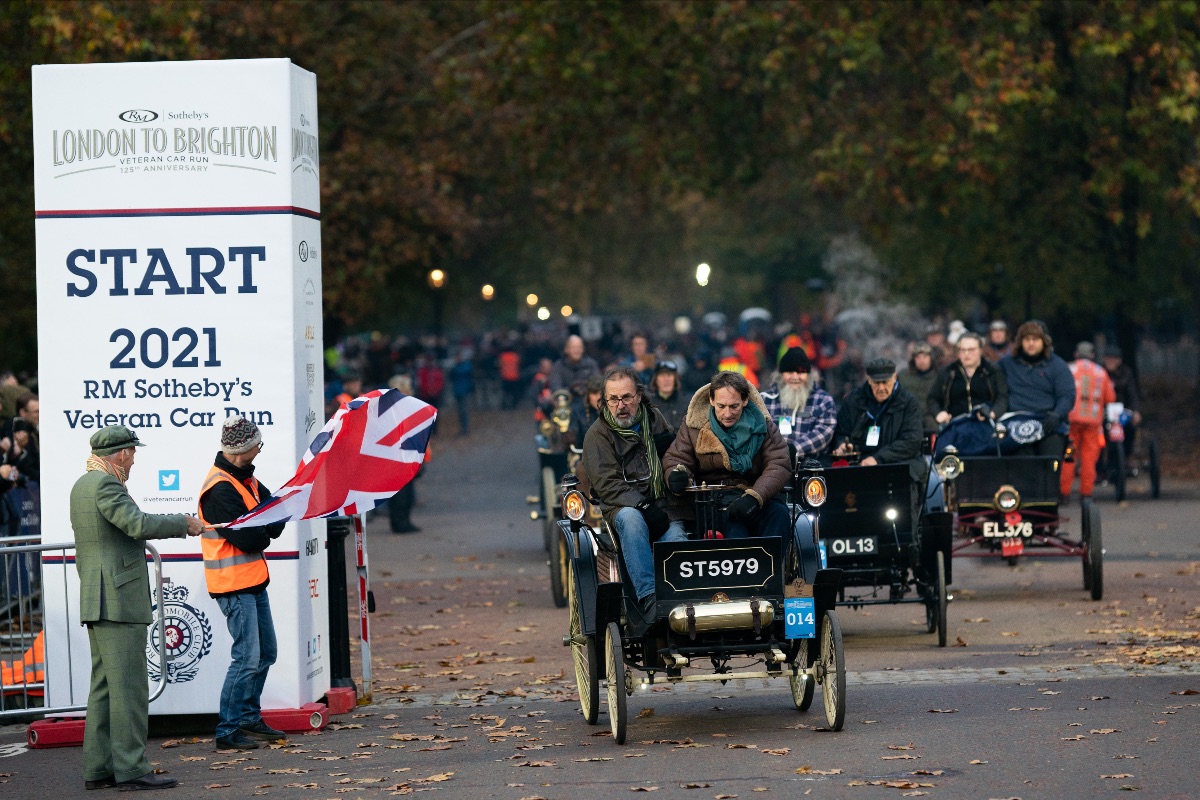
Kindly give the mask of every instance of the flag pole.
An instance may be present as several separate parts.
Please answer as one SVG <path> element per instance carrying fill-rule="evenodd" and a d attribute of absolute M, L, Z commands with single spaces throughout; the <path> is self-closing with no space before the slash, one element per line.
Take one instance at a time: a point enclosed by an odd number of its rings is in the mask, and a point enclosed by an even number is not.
<path fill-rule="evenodd" d="M 372 700 L 372 675 L 369 612 L 373 604 L 369 584 L 368 561 L 365 533 L 365 522 L 362 514 L 356 514 L 351 517 L 354 525 L 356 549 L 356 570 L 358 582 L 363 693 L 358 700 L 358 705 L 369 704 Z"/>

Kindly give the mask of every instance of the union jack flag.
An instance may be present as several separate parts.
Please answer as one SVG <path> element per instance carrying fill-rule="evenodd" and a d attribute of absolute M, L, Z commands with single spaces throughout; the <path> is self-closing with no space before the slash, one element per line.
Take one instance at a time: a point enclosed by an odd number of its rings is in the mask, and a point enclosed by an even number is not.
<path fill-rule="evenodd" d="M 227 525 L 229 529 L 332 516 L 348 516 L 363 513 L 383 503 L 416 476 L 422 465 L 437 412 L 433 406 L 394 389 L 372 391 L 342 405 L 309 446 L 294 476 L 267 501 Z"/>

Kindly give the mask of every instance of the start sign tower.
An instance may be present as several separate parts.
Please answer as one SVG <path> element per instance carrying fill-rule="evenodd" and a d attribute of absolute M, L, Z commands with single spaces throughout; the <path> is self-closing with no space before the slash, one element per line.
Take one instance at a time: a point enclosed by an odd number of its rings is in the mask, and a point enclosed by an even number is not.
<path fill-rule="evenodd" d="M 41 419 L 43 536 L 46 542 L 70 541 L 69 490 L 84 468 L 90 436 L 106 424 L 127 424 L 145 441 L 129 481 L 130 492 L 144 512 L 196 513 L 199 489 L 218 449 L 223 419 L 240 413 L 258 424 L 268 446 L 255 462 L 256 475 L 273 490 L 290 478 L 313 433 L 323 424 L 320 205 L 316 78 L 285 59 L 36 66 L 33 71 L 39 363 Z M 293 708 L 320 698 L 329 687 L 327 579 L 324 520 L 290 524 L 267 552 L 279 655 L 264 692 L 263 708 Z M 157 628 L 151 626 L 147 652 L 152 679 L 165 670 L 169 685 L 151 707 L 152 713 L 216 713 L 231 646 L 222 615 L 205 586 L 199 539 L 156 541 L 163 557 L 167 664 L 158 663 Z M 45 568 L 48 706 L 82 705 L 87 697 L 89 669 L 87 633 L 78 623 L 76 570 Z"/>

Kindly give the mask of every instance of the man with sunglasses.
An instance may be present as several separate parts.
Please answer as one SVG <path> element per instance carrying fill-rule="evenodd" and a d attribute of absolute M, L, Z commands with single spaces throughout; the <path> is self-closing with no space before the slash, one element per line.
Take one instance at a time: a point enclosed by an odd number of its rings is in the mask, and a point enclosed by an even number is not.
<path fill-rule="evenodd" d="M 655 595 L 651 541 L 671 539 L 665 536 L 670 523 L 661 458 L 674 439 L 672 430 L 660 412 L 644 400 L 644 388 L 632 366 L 614 366 L 604 372 L 602 416 L 587 431 L 583 444 L 583 465 L 594 495 L 599 499 L 603 515 L 618 536 L 627 570 L 637 595 L 639 610 L 644 618 L 652 612 Z"/>

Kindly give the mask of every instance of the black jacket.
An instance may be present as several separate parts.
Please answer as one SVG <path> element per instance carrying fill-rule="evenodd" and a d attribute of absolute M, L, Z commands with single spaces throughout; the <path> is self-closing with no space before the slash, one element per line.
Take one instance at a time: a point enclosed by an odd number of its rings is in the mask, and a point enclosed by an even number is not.
<path fill-rule="evenodd" d="M 1008 385 L 1004 372 L 993 362 L 983 360 L 969 379 L 960 363 L 956 361 L 938 371 L 936 379 L 927 399 L 927 412 L 934 417 L 943 410 L 954 416 L 968 412 L 972 407 L 981 403 L 989 403 L 998 418 L 1008 411 Z"/>
<path fill-rule="evenodd" d="M 682 424 L 687 413 L 691 395 L 678 388 L 669 398 L 664 399 L 652 390 L 650 394 L 651 404 L 662 413 L 672 431 L 677 431 Z"/>
<path fill-rule="evenodd" d="M 833 442 L 834 448 L 845 442 L 852 444 L 865 456 L 872 456 L 880 463 L 908 463 L 913 480 L 924 480 L 925 463 L 919 454 L 924 436 L 920 404 L 913 395 L 897 383 L 892 395 L 873 422 L 867 412 L 874 407 L 874 399 L 868 384 L 863 383 L 846 397 L 839 409 Z M 874 423 L 880 426 L 878 446 L 866 447 L 867 431 Z"/>

